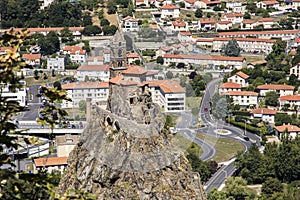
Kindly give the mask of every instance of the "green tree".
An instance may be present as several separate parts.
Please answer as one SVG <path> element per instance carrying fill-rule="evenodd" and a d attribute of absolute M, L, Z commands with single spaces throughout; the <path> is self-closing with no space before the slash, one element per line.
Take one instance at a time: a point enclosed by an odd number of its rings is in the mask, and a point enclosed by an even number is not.
<path fill-rule="evenodd" d="M 282 29 L 288 30 L 293 29 L 293 24 L 295 20 L 292 18 L 286 18 L 288 19 L 283 19 L 279 20 L 279 25 L 280 25 Z"/>
<path fill-rule="evenodd" d="M 269 197 L 273 195 L 273 194 L 277 192 L 282 193 L 283 191 L 283 186 L 282 184 L 278 179 L 274 178 L 268 178 L 262 185 L 262 187 L 261 192 Z"/>
<path fill-rule="evenodd" d="M 173 73 L 170 71 L 169 70 L 166 74 L 167 79 L 172 79 L 173 77 Z"/>
<path fill-rule="evenodd" d="M 164 61 L 164 60 L 162 56 L 158 56 L 156 60 L 157 63 L 163 65 Z"/>
<path fill-rule="evenodd" d="M 203 14 L 202 10 L 199 8 L 195 11 L 195 17 L 200 18 L 202 18 Z"/>
<path fill-rule="evenodd" d="M 245 19 L 251 19 L 251 17 L 250 13 L 246 12 L 243 17 Z"/>
<path fill-rule="evenodd" d="M 190 84 L 186 84 L 185 86 L 186 94 L 187 97 L 191 97 L 195 96 L 195 93 L 192 86 Z"/>
<path fill-rule="evenodd" d="M 265 95 L 265 104 L 268 105 L 273 106 L 277 106 L 278 104 L 278 100 L 279 96 L 277 92 L 275 91 L 270 91 L 269 93 L 268 91 Z"/>
<path fill-rule="evenodd" d="M 74 40 L 74 36 L 72 32 L 70 31 L 68 27 L 64 27 L 66 28 L 63 28 L 60 32 L 61 41 L 64 43 L 73 41 Z"/>
<path fill-rule="evenodd" d="M 56 88 L 58 89 L 56 90 L 62 90 L 62 87 L 60 82 L 59 81 L 55 81 L 53 84 L 53 87 Z"/>
<path fill-rule="evenodd" d="M 85 27 L 93 24 L 91 15 L 87 12 L 83 15 L 83 26 Z"/>
<path fill-rule="evenodd" d="M 80 100 L 79 103 L 79 108 L 80 110 L 85 112 L 86 110 L 86 101 L 84 100 Z"/>
<path fill-rule="evenodd" d="M 110 25 L 112 26 L 104 25 L 106 26 L 103 26 L 102 30 L 104 35 L 114 35 L 118 28 L 114 25 Z"/>
<path fill-rule="evenodd" d="M 107 19 L 102 19 L 100 23 L 100 26 L 103 26 L 108 25 L 109 27 L 110 23 Z"/>
<path fill-rule="evenodd" d="M 84 28 L 82 34 L 88 36 L 100 34 L 102 31 L 100 27 L 95 25 L 89 25 L 85 27 Z"/>
<path fill-rule="evenodd" d="M 232 40 L 231 40 L 224 46 L 223 46 L 221 50 L 223 55 L 228 56 L 232 56 L 237 57 L 239 56 L 242 49 L 239 46 L 236 40 L 234 39 Z"/>
<path fill-rule="evenodd" d="M 39 45 L 41 46 L 41 50 L 44 55 L 51 55 L 59 51 L 60 49 L 60 42 L 58 36 L 55 31 L 51 31 L 45 36 L 44 40 L 39 41 Z"/>
<path fill-rule="evenodd" d="M 253 197 L 249 191 L 249 190 L 247 187 L 247 181 L 240 177 L 230 177 L 226 180 L 225 184 L 226 186 L 226 190 L 225 192 L 228 199 L 249 199 L 254 199 L 250 197 L 252 196 Z"/>
<path fill-rule="evenodd" d="M 100 20 L 104 18 L 104 11 L 105 10 L 101 9 L 98 14 L 98 17 Z"/>
<path fill-rule="evenodd" d="M 115 1 L 113 0 L 109 0 L 107 3 L 107 7 L 108 11 L 107 12 L 108 14 L 112 14 L 116 13 L 117 10 Z"/>
<path fill-rule="evenodd" d="M 218 190 L 217 188 L 213 188 L 209 193 L 208 196 L 208 200 L 225 200 L 226 198 L 226 193 L 222 191 L 218 191 Z"/>

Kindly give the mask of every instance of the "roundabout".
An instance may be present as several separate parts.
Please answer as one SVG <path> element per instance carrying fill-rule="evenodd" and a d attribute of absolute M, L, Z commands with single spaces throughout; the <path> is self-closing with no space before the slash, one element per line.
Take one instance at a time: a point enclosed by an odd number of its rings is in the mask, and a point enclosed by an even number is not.
<path fill-rule="evenodd" d="M 214 130 L 214 132 L 220 135 L 230 135 L 232 132 L 228 130 L 224 129 L 218 129 Z"/>

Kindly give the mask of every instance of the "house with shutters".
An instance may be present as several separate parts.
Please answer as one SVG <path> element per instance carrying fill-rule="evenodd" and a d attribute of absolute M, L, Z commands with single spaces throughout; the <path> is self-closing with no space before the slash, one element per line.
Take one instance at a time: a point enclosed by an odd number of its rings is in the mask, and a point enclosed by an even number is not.
<path fill-rule="evenodd" d="M 241 91 L 242 87 L 242 85 L 237 83 L 229 82 L 228 82 L 221 84 L 219 87 L 219 94 L 222 94 L 226 92 L 233 91 Z"/>
<path fill-rule="evenodd" d="M 237 73 L 233 75 L 228 78 L 227 77 L 227 82 L 236 83 L 240 84 L 243 87 L 247 87 L 249 83 L 249 76 L 243 72 L 241 71 L 237 72 Z"/>
<path fill-rule="evenodd" d="M 260 96 L 265 96 L 267 92 L 273 91 L 277 92 L 280 97 L 289 95 L 293 95 L 294 93 L 294 89 L 295 87 L 290 85 L 282 84 L 265 84 L 257 86 L 256 90 L 259 91 Z"/>
<path fill-rule="evenodd" d="M 258 109 L 254 109 L 249 113 L 251 114 L 250 118 L 253 119 L 258 119 L 262 121 L 267 122 L 271 124 L 274 124 L 275 122 L 275 115 L 277 111 L 275 110 L 270 109 L 266 108 L 256 108 Z"/>
<path fill-rule="evenodd" d="M 83 65 L 79 67 L 78 66 L 77 72 L 75 76 L 76 77 L 78 81 L 86 81 L 86 79 L 89 80 L 95 80 L 108 81 L 110 77 L 110 74 L 109 65 Z"/>

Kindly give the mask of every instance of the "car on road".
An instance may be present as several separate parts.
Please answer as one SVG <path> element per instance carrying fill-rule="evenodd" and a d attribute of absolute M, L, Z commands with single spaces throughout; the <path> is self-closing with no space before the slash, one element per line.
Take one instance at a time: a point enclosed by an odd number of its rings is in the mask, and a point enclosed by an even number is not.
<path fill-rule="evenodd" d="M 244 135 L 244 140 L 249 141 L 250 140 L 249 137 L 245 136 Z"/>

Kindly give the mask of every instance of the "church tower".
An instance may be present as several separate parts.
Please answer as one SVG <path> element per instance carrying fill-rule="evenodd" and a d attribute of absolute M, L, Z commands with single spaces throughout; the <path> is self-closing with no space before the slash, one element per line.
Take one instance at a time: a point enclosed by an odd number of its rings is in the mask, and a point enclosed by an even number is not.
<path fill-rule="evenodd" d="M 121 30 L 117 30 L 111 41 L 110 47 L 111 49 L 111 63 L 110 70 L 111 78 L 118 76 L 122 71 L 127 69 L 126 60 L 126 42 L 124 38 L 124 36 Z"/>

